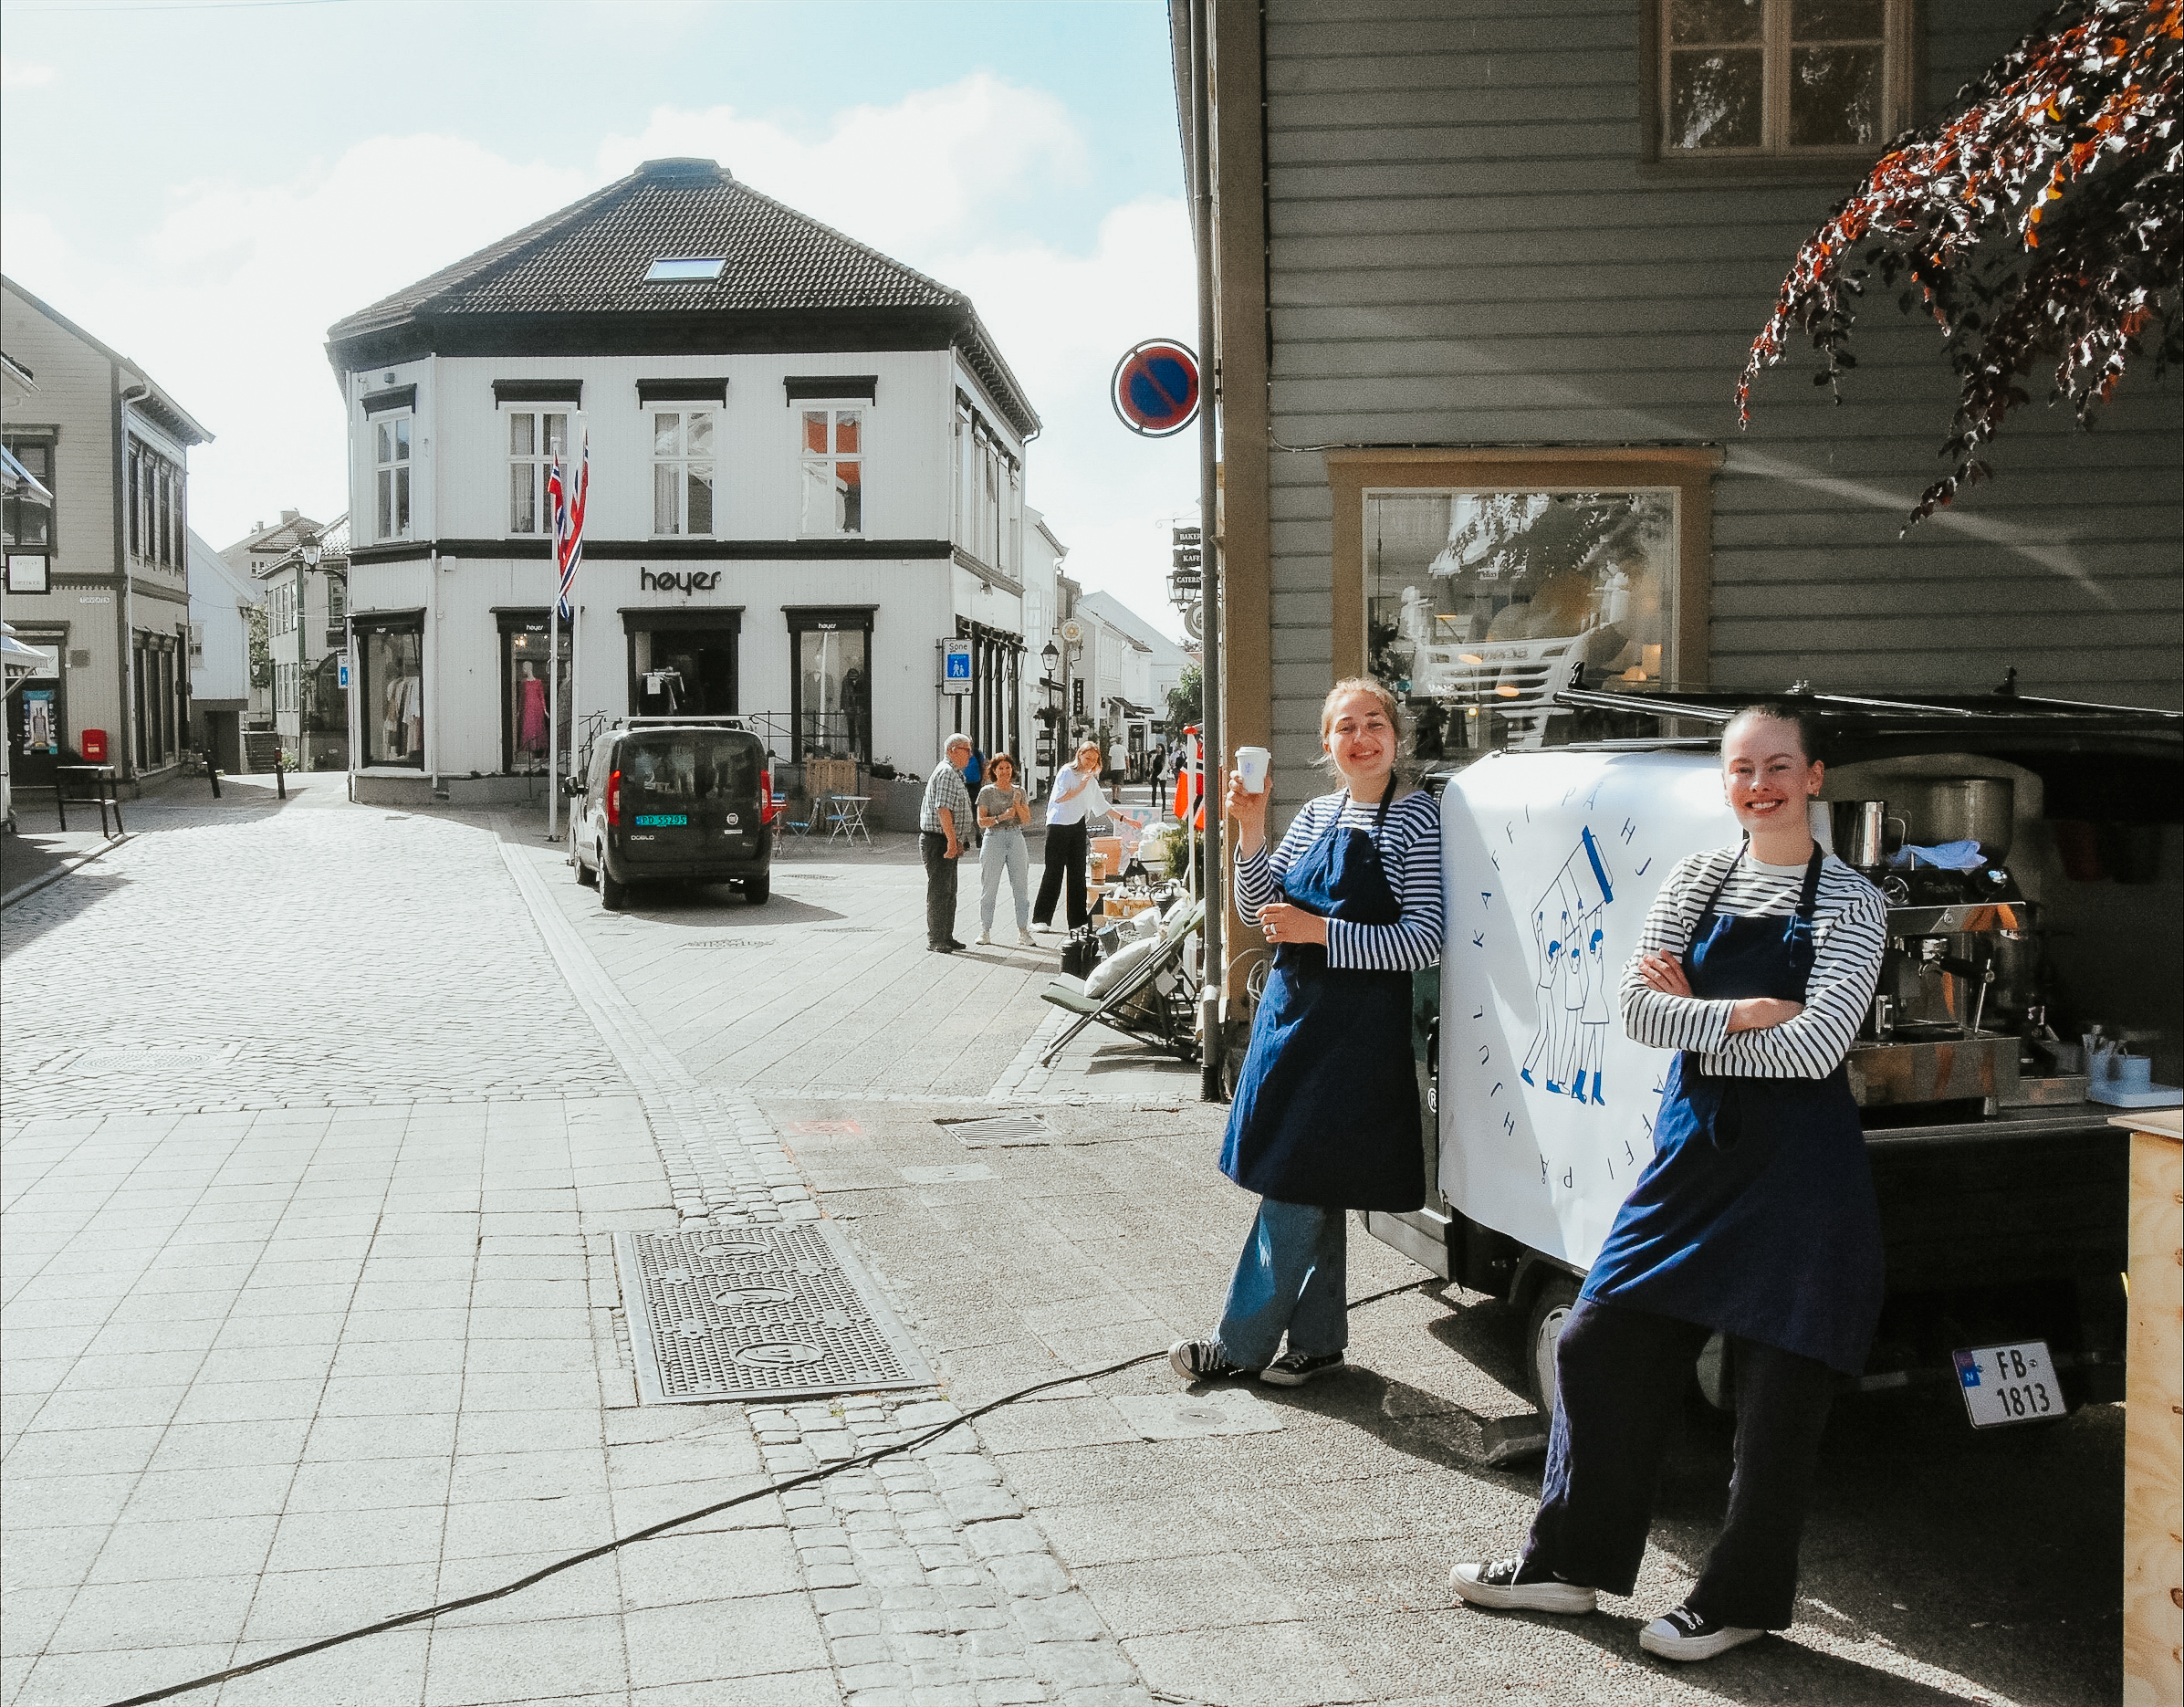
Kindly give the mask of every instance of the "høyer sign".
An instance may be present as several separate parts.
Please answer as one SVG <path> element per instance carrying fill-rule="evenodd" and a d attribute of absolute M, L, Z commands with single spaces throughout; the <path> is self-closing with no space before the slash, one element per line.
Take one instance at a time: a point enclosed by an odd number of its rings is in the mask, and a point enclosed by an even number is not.
<path fill-rule="evenodd" d="M 710 592 L 717 590 L 724 571 L 656 571 L 641 568 L 641 590 L 666 592 L 678 592 L 686 594 L 698 591 Z"/>

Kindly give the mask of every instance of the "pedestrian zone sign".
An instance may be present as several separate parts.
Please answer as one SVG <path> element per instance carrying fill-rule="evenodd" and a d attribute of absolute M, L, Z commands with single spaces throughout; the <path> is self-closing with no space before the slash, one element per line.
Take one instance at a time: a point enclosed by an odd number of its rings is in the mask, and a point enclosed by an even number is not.
<path fill-rule="evenodd" d="M 972 688 L 972 643 L 967 639 L 950 639 L 944 641 L 944 671 L 943 686 L 945 692 L 959 695 L 968 694 Z"/>

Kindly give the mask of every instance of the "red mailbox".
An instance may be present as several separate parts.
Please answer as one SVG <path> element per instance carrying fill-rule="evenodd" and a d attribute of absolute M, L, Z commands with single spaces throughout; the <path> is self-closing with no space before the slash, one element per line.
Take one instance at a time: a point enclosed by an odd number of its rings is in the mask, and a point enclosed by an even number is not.
<path fill-rule="evenodd" d="M 102 729 L 84 729 L 80 736 L 80 749 L 86 762 L 105 763 L 108 759 L 108 734 Z"/>

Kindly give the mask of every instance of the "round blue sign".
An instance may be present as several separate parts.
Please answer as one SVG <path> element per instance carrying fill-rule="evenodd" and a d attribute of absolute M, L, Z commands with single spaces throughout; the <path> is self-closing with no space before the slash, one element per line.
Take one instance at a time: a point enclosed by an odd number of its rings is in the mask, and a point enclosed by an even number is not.
<path fill-rule="evenodd" d="M 1165 437 L 1184 429 L 1194 420 L 1199 402 L 1199 369 L 1195 352 L 1176 340 L 1155 340 L 1141 343 L 1126 352 L 1117 365 L 1112 381 L 1112 400 L 1119 418 L 1132 431 L 1144 436 Z"/>

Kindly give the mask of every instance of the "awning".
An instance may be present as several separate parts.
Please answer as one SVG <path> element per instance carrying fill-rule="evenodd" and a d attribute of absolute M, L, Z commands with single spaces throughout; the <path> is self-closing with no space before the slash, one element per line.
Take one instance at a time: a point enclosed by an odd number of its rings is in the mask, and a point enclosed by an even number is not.
<path fill-rule="evenodd" d="M 0 486 L 10 497 L 26 492 L 51 502 L 54 496 L 4 445 L 0 445 Z"/>
<path fill-rule="evenodd" d="M 53 676 L 57 675 L 57 651 L 50 652 L 24 644 L 9 632 L 0 634 L 0 667 L 5 669 L 5 686 L 10 689 L 19 682 L 36 676 Z"/>

